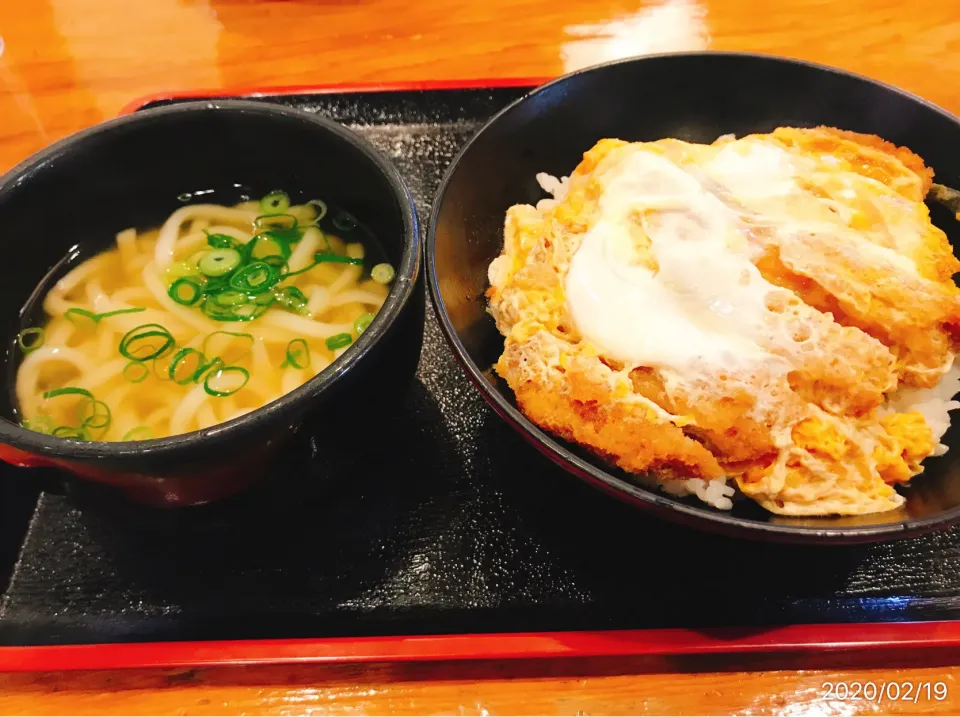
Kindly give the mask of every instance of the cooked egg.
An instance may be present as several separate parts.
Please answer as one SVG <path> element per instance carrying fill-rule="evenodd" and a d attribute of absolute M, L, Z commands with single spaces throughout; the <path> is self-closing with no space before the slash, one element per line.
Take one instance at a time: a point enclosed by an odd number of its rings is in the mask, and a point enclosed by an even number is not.
<path fill-rule="evenodd" d="M 943 233 L 932 224 L 922 200 L 933 176 L 913 154 L 875 138 L 826 128 L 804 130 L 781 128 L 772 133 L 699 145 L 671 139 L 646 144 L 602 139 L 568 178 L 537 177 L 553 198 L 508 210 L 503 252 L 490 266 L 490 310 L 507 341 L 496 368 L 516 393 L 519 406 L 538 424 L 637 474 L 655 473 L 670 492 L 695 494 L 721 508 L 731 507 L 723 481 L 734 478 L 742 493 L 774 512 L 791 515 L 855 514 L 892 510 L 904 501 L 892 487 L 921 472 L 923 458 L 938 452 L 958 378 L 952 374 L 945 400 L 939 382 L 952 366 L 960 323 L 960 292 L 950 278 L 960 267 Z"/>

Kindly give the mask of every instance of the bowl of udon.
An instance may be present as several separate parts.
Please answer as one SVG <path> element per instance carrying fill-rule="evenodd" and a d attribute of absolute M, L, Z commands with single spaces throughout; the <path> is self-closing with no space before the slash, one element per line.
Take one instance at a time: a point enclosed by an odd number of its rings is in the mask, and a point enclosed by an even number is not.
<path fill-rule="evenodd" d="M 396 169 L 362 138 L 332 121 L 280 106 L 221 100 L 162 107 L 109 121 L 64 139 L 23 162 L 0 179 L 0 221 L 10 258 L 0 268 L 5 324 L 8 390 L 0 406 L 0 459 L 18 466 L 54 466 L 70 475 L 115 487 L 135 501 L 167 506 L 206 503 L 240 491 L 266 473 L 266 462 L 306 425 L 318 450 L 324 450 L 322 425 L 354 416 L 373 432 L 379 407 L 402 391 L 414 373 L 422 337 L 423 300 L 417 220 L 412 200 Z"/>

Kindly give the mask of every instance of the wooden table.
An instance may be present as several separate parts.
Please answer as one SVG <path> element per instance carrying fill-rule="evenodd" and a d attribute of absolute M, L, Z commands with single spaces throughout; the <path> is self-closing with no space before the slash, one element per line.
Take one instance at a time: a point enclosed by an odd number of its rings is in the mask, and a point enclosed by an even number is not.
<path fill-rule="evenodd" d="M 894 83 L 960 114 L 960 2 L 914 3 L 903 0 L 700 0 L 473 0 L 29 0 L 0 2 L 0 169 L 5 169 L 51 141 L 113 115 L 137 97 L 154 92 L 200 88 L 300 85 L 324 83 L 553 76 L 589 64 L 630 55 L 685 49 L 732 49 L 773 53 L 832 64 Z M 756 714 L 958 713 L 960 704 L 960 655 L 898 656 L 896 665 L 863 654 L 846 656 L 627 660 L 589 660 L 487 664 L 332 667 L 289 666 L 0 675 L 0 713 L 262 714 L 341 713 Z M 946 681 L 950 694 L 945 702 L 842 701 L 825 699 L 823 682 Z"/>

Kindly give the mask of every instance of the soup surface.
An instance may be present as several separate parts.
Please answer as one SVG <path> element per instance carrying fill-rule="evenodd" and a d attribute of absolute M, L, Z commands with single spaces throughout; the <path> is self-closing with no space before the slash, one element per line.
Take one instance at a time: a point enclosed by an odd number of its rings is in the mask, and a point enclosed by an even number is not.
<path fill-rule="evenodd" d="M 165 437 L 207 428 L 257 409 L 302 385 L 340 357 L 369 325 L 386 298 L 395 271 L 377 255 L 374 239 L 350 216 L 317 200 L 293 206 L 287 194 L 275 191 L 262 199 L 231 206 L 192 203 L 175 211 L 160 228 L 140 232 L 131 228 L 120 232 L 113 247 L 77 265 L 55 283 L 43 298 L 44 325 L 23 329 L 16 340 L 24 356 L 16 371 L 15 391 L 22 424 L 32 430 L 78 440 L 126 441 Z"/>

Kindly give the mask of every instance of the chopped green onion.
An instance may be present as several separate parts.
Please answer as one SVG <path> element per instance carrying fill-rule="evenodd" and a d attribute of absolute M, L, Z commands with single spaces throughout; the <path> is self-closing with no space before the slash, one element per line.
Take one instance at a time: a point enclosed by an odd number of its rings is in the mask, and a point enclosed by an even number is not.
<path fill-rule="evenodd" d="M 317 215 L 313 221 L 318 222 L 324 218 L 328 211 L 327 204 L 321 200 L 311 200 L 305 203 L 317 209 Z"/>
<path fill-rule="evenodd" d="M 66 318 L 76 325 L 77 325 L 73 318 L 75 316 L 80 316 L 88 319 L 92 321 L 96 324 L 103 319 L 111 316 L 124 314 L 139 313 L 147 310 L 141 307 L 136 308 L 122 309 L 97 314 L 83 309 L 75 308 L 68 309 L 64 314 Z"/>
<path fill-rule="evenodd" d="M 200 352 L 192 348 L 183 348 L 174 355 L 171 361 L 168 371 L 169 378 L 179 385 L 185 385 L 194 381 L 198 370 L 206 364 L 206 357 Z M 177 378 L 177 372 L 180 364 L 188 359 L 193 355 L 197 355 L 196 364 L 185 377 Z"/>
<path fill-rule="evenodd" d="M 255 235 L 245 247 L 245 251 L 248 258 L 252 260 L 264 261 L 267 258 L 279 257 L 286 261 L 292 253 L 287 239 L 277 232 L 270 231 Z"/>
<path fill-rule="evenodd" d="M 260 204 L 261 211 L 267 214 L 283 214 L 290 206 L 290 198 L 284 191 L 275 190 L 261 199 Z"/>
<path fill-rule="evenodd" d="M 365 313 L 356 319 L 354 323 L 354 330 L 358 336 L 364 332 L 369 326 L 375 317 L 375 315 L 371 313 Z"/>
<path fill-rule="evenodd" d="M 289 214 L 277 214 L 275 215 L 261 215 L 254 220 L 254 228 L 260 232 L 264 232 L 268 231 L 277 233 L 282 237 L 296 237 L 294 241 L 300 237 L 298 218 Z"/>
<path fill-rule="evenodd" d="M 197 281 L 186 278 L 181 278 L 172 283 L 167 293 L 171 299 L 177 303 L 186 306 L 191 306 L 195 304 L 200 300 L 202 293 L 202 287 Z"/>
<path fill-rule="evenodd" d="M 97 315 L 94 313 L 83 309 L 75 308 L 71 308 L 66 311 L 64 315 L 66 319 L 78 327 L 81 325 L 75 319 L 75 317 L 83 317 L 96 324 L 98 323 Z"/>
<path fill-rule="evenodd" d="M 57 397 L 63 395 L 79 395 L 88 398 L 93 399 L 93 394 L 89 391 L 85 389 L 77 387 L 65 387 L 48 391 L 43 394 L 43 398 L 46 399 Z"/>
<path fill-rule="evenodd" d="M 273 300 L 272 296 L 268 295 L 264 295 L 270 300 L 270 303 L 262 303 L 256 302 L 239 306 L 235 308 L 233 313 L 237 320 L 252 320 L 264 314 L 269 308 Z"/>
<path fill-rule="evenodd" d="M 45 434 L 50 435 L 56 427 L 51 419 L 47 416 L 39 416 L 38 418 L 32 421 L 26 419 L 21 422 L 23 427 L 33 431 Z"/>
<path fill-rule="evenodd" d="M 395 278 L 395 270 L 389 263 L 380 263 L 373 267 L 371 271 L 371 278 L 377 283 L 385 285 L 390 283 Z"/>
<path fill-rule="evenodd" d="M 206 336 L 200 348 L 201 353 L 205 355 L 224 353 L 230 344 L 230 339 L 226 339 L 227 344 L 220 344 L 223 350 L 218 350 L 216 345 L 211 343 L 217 335 L 221 335 L 225 337 L 232 337 L 236 339 L 243 339 L 250 342 L 236 360 L 248 354 L 252 349 L 255 342 L 254 336 L 248 333 L 242 333 L 226 331 L 215 331 Z M 213 365 L 213 361 L 220 361 L 223 363 L 220 358 L 216 358 L 207 365 Z"/>
<path fill-rule="evenodd" d="M 79 440 L 90 440 L 89 434 L 84 427 L 58 426 L 53 430 L 51 435 L 58 437 Z"/>
<path fill-rule="evenodd" d="M 227 366 L 220 357 L 214 357 L 211 361 L 200 366 L 194 373 L 192 379 L 195 382 L 199 382 L 204 375 L 212 372 L 216 372 Z"/>
<path fill-rule="evenodd" d="M 345 212 L 340 212 L 333 220 L 333 225 L 339 230 L 347 232 L 352 231 L 356 226 L 356 220 L 349 214 Z"/>
<path fill-rule="evenodd" d="M 288 365 L 298 369 L 306 368 L 309 364 L 310 360 L 310 354 L 309 347 L 304 338 L 298 338 L 290 341 L 286 348 L 286 360 L 281 366 L 282 369 Z"/>
<path fill-rule="evenodd" d="M 203 383 L 204 389 L 207 394 L 216 397 L 224 397 L 232 395 L 243 388 L 249 380 L 249 373 L 245 368 L 234 366 L 221 367 L 216 373 L 208 373 Z M 227 374 L 237 374 L 241 377 L 242 381 L 238 386 L 221 389 L 211 384 L 211 378 L 219 382 Z"/>
<path fill-rule="evenodd" d="M 198 267 L 203 274 L 212 277 L 218 277 L 227 275 L 235 269 L 241 264 L 242 258 L 240 252 L 235 249 L 227 248 L 214 250 L 202 257 L 198 263 Z"/>
<path fill-rule="evenodd" d="M 132 360 L 124 368 L 123 375 L 127 380 L 133 383 L 139 383 L 145 380 L 149 374 L 149 369 L 143 361 Z"/>
<path fill-rule="evenodd" d="M 331 350 L 336 350 L 347 346 L 351 344 L 353 339 L 350 333 L 341 333 L 328 337 L 325 341 L 327 348 Z"/>
<path fill-rule="evenodd" d="M 153 438 L 152 431 L 146 426 L 138 426 L 131 429 L 122 436 L 121 441 L 131 441 L 148 440 Z"/>
<path fill-rule="evenodd" d="M 363 259 L 350 257 L 337 254 L 330 252 L 319 252 L 314 255 L 314 261 L 317 263 L 340 263 L 356 265 L 363 265 Z"/>
<path fill-rule="evenodd" d="M 299 288 L 292 286 L 288 286 L 275 291 L 274 294 L 277 303 L 289 310 L 306 316 L 308 299 Z"/>
<path fill-rule="evenodd" d="M 316 216 L 308 223 L 303 224 L 319 231 L 319 223 L 330 211 L 324 202 L 316 200 L 291 208 L 290 196 L 279 190 L 266 195 L 261 202 L 262 214 L 254 219 L 254 236 L 245 244 L 226 234 L 205 231 L 207 244 L 213 249 L 199 252 L 188 260 L 203 276 L 183 271 L 167 272 L 168 293 L 176 302 L 186 306 L 195 306 L 211 319 L 222 322 L 249 321 L 261 316 L 275 303 L 285 310 L 309 316 L 307 298 L 299 288 L 292 286 L 276 288 L 280 282 L 326 262 L 363 266 L 363 259 L 334 251 L 325 236 L 324 248 L 314 254 L 312 264 L 292 273 L 287 261 L 293 253 L 291 246 L 304 236 L 298 217 Z M 344 212 L 333 223 L 345 230 L 351 230 L 357 225 L 352 216 Z M 160 351 L 175 350 L 175 345 L 164 341 Z M 132 358 L 136 360 L 150 358 L 138 355 Z M 142 346 L 136 352 L 145 353 Z"/>
<path fill-rule="evenodd" d="M 281 275 L 287 267 L 287 262 L 282 255 L 272 255 L 261 258 L 261 260 L 277 270 Z"/>
<path fill-rule="evenodd" d="M 159 357 L 175 344 L 175 339 L 166 328 L 159 324 L 154 323 L 141 325 L 126 333 L 121 340 L 119 347 L 119 351 L 122 356 L 131 360 L 144 361 Z M 146 342 L 155 338 L 163 339 L 157 349 L 154 344 Z M 137 351 L 139 355 L 133 352 Z"/>
<path fill-rule="evenodd" d="M 222 322 L 249 321 L 259 317 L 268 310 L 273 300 L 272 295 L 267 294 L 257 297 L 254 303 L 248 303 L 226 307 L 220 306 L 214 301 L 209 298 L 205 301 L 202 307 L 203 313 L 210 318 Z M 270 303 L 262 304 L 257 302 L 264 297 Z"/>
<path fill-rule="evenodd" d="M 213 233 L 215 234 L 208 234 L 207 239 L 208 245 L 216 249 L 236 249 L 242 245 L 229 235 Z"/>
<path fill-rule="evenodd" d="M 25 353 L 29 353 L 39 348 L 43 345 L 45 338 L 45 332 L 43 328 L 37 327 L 23 329 L 17 336 L 17 342 L 21 350 Z"/>
<path fill-rule="evenodd" d="M 229 281 L 228 277 L 220 277 L 216 278 L 209 278 L 202 287 L 202 292 L 206 295 L 210 295 L 227 289 L 229 285 Z"/>
<path fill-rule="evenodd" d="M 248 299 L 246 295 L 236 290 L 227 290 L 213 295 L 212 298 L 219 306 L 231 306 L 246 303 Z"/>
<path fill-rule="evenodd" d="M 244 266 L 231 276 L 229 283 L 231 288 L 250 294 L 261 293 L 270 289 L 278 281 L 279 273 L 275 268 L 261 261 L 257 261 Z"/>
<path fill-rule="evenodd" d="M 126 314 L 138 313 L 146 311 L 146 308 L 140 307 L 136 307 L 132 308 L 115 310 L 98 314 L 96 316 L 96 320 L 98 321 L 112 316 Z"/>
<path fill-rule="evenodd" d="M 185 261 L 169 265 L 163 272 L 164 277 L 168 280 L 175 280 L 179 278 L 189 277 L 196 278 L 201 278 L 202 274 L 196 266 L 195 263 L 192 265 Z"/>
<path fill-rule="evenodd" d="M 107 404 L 99 400 L 92 400 L 84 406 L 84 418 L 81 425 L 82 428 L 97 429 L 97 430 L 109 428 L 112 420 L 111 412 Z M 92 408 L 88 417 L 87 413 L 87 407 Z"/>

